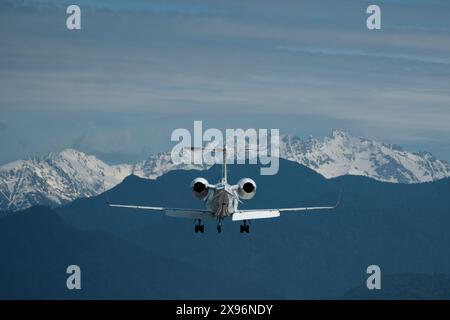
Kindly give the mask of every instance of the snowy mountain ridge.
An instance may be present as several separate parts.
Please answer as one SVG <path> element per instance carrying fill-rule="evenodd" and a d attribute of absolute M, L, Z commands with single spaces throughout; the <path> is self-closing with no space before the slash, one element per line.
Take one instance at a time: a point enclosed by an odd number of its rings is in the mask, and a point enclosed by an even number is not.
<path fill-rule="evenodd" d="M 176 165 L 171 161 L 170 152 L 162 152 L 151 156 L 145 160 L 132 164 L 109 165 L 94 156 L 72 149 L 67 149 L 58 153 L 50 153 L 42 157 L 35 157 L 16 161 L 0 166 L 0 210 L 20 210 L 38 204 L 57 206 L 79 198 L 95 196 L 117 185 L 126 177 L 133 174 L 143 178 L 154 179 L 174 169 L 199 170 L 207 169 L 207 165 L 182 164 Z M 293 136 L 283 136 L 280 140 L 280 154 L 282 158 L 297 162 L 329 178 L 345 175 L 360 175 L 370 177 L 380 181 L 395 183 L 414 183 L 429 182 L 450 176 L 450 164 L 435 158 L 429 153 L 414 153 L 403 150 L 399 147 L 361 138 L 354 137 L 342 130 L 334 130 L 330 136 L 322 139 L 307 138 L 303 139 Z"/>
<path fill-rule="evenodd" d="M 304 140 L 297 137 L 287 136 L 282 137 L 280 144 L 280 153 L 283 158 L 297 162 L 321 174 L 327 178 L 331 178 L 344 175 L 360 175 L 370 177 L 380 181 L 396 183 L 418 183 L 434 181 L 450 176 L 450 163 L 436 159 L 432 154 L 426 152 L 416 153 L 405 151 L 401 147 L 363 138 L 357 138 L 342 130 L 333 130 L 331 136 L 320 139 L 309 138 Z"/>

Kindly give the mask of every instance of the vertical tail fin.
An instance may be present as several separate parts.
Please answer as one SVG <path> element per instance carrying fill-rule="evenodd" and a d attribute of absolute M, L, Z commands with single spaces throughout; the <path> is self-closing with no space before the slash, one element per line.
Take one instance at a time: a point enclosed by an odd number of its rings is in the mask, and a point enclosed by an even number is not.
<path fill-rule="evenodd" d="M 223 183 L 227 183 L 227 168 L 226 163 L 227 155 L 226 148 L 218 148 L 198 147 L 190 147 L 189 149 L 192 151 L 201 150 L 202 152 L 205 150 L 213 150 L 222 152 L 222 173 L 221 182 Z"/>

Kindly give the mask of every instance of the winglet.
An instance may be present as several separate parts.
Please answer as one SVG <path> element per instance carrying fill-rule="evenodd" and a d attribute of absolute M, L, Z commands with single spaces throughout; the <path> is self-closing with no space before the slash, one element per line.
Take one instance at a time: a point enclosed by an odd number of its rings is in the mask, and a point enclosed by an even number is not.
<path fill-rule="evenodd" d="M 334 208 L 338 207 L 340 203 L 342 196 L 342 187 L 339 192 L 338 198 L 336 204 L 335 203 Z"/>
<path fill-rule="evenodd" d="M 107 206 L 110 206 L 110 203 L 108 195 L 105 184 L 105 182 L 103 179 L 103 185 L 105 197 Z"/>

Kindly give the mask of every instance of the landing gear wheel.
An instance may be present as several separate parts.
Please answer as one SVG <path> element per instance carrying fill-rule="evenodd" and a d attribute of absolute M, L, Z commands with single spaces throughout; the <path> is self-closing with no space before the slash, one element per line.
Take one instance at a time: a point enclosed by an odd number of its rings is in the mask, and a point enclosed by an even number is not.
<path fill-rule="evenodd" d="M 204 226 L 205 225 L 201 224 L 201 219 L 200 221 L 199 219 L 197 224 L 195 224 L 195 228 L 194 229 L 195 233 L 201 232 L 199 233 L 204 233 Z"/>
<path fill-rule="evenodd" d="M 246 220 L 245 219 L 242 225 L 240 225 L 240 233 L 249 233 L 249 225 L 248 225 Z"/>
<path fill-rule="evenodd" d="M 218 225 L 217 228 L 218 233 L 221 233 L 222 230 L 221 225 Z"/>

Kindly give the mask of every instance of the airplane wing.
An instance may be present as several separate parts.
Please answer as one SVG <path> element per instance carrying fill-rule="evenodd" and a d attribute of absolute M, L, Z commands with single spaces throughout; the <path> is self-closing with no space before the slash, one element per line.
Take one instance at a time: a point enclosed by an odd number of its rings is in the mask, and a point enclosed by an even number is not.
<path fill-rule="evenodd" d="M 235 221 L 248 220 L 257 219 L 272 218 L 279 217 L 282 212 L 306 211 L 327 210 L 331 210 L 336 208 L 339 204 L 341 195 L 340 194 L 337 203 L 333 206 L 311 207 L 282 208 L 272 209 L 263 209 L 243 210 L 239 210 L 235 212 L 232 216 L 232 220 Z"/>
<path fill-rule="evenodd" d="M 155 211 L 163 211 L 166 216 L 186 218 L 197 219 L 214 219 L 213 213 L 209 211 L 200 209 L 194 209 L 172 208 L 159 207 L 143 206 L 132 205 L 112 204 L 107 204 L 111 207 L 124 208 L 137 209 Z"/>
<path fill-rule="evenodd" d="M 336 208 L 336 205 L 331 207 L 306 207 L 290 208 L 270 209 L 266 209 L 244 210 L 239 210 L 234 213 L 232 217 L 232 221 L 250 220 L 255 219 L 272 218 L 280 216 L 281 212 L 304 211 L 323 210 L 327 210 Z"/>

